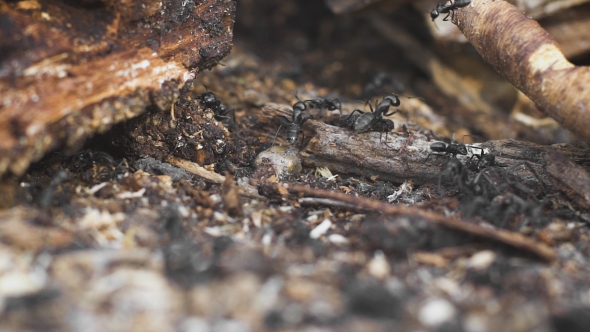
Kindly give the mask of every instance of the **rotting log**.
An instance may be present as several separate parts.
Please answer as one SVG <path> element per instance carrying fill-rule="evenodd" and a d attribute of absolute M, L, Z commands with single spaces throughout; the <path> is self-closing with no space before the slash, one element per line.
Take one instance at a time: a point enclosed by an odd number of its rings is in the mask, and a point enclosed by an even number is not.
<path fill-rule="evenodd" d="M 0 20 L 3 26 L 0 35 L 0 175 L 9 172 L 22 175 L 32 161 L 40 159 L 47 151 L 60 147 L 79 148 L 86 138 L 97 132 L 103 132 L 114 124 L 136 116 L 152 105 L 161 109 L 168 109 L 177 95 L 179 86 L 202 70 L 209 69 L 230 52 L 236 2 L 230 0 L 180 1 L 140 1 L 88 0 L 77 2 L 51 2 L 29 1 L 0 3 Z"/>
<path fill-rule="evenodd" d="M 321 121 L 309 120 L 302 127 L 305 137 L 301 151 L 302 164 L 308 167 L 327 167 L 335 174 L 349 174 L 398 183 L 410 180 L 417 184 L 437 182 L 440 169 L 446 158 L 432 155 L 426 163 L 425 160 L 430 152 L 430 144 L 436 140 L 424 134 L 424 130 L 411 132 L 411 137 L 407 137 L 401 132 L 389 132 L 386 139 L 385 133 L 374 132 L 356 133 L 351 130 L 327 124 Z M 478 146 L 495 155 L 499 163 L 510 166 L 527 161 L 536 170 L 545 185 L 551 185 L 553 182 L 545 170 L 547 166 L 546 154 L 551 151 L 556 151 L 566 156 L 586 171 L 590 171 L 590 149 L 573 145 L 561 144 L 550 146 L 537 145 L 533 143 L 509 139 L 470 144 L 470 146 Z M 290 106 L 270 103 L 262 108 L 262 116 L 258 118 L 263 130 L 274 135 L 279 125 L 278 116 L 286 116 L 290 118 Z M 530 170 L 523 166 L 509 171 L 528 183 L 538 182 Z M 467 148 L 472 153 L 479 154 L 481 150 L 477 148 Z M 281 138 L 285 132 L 280 132 L 276 142 L 285 142 Z M 464 162 L 470 157 L 458 155 L 459 159 Z"/>
<path fill-rule="evenodd" d="M 473 0 L 470 5 L 457 11 L 455 18 L 458 27 L 485 60 L 491 64 L 495 70 L 526 95 L 542 110 L 579 138 L 583 139 L 586 143 L 590 143 L 590 85 L 590 67 L 573 65 L 564 56 L 556 43 L 547 32 L 535 21 L 527 17 L 519 10 L 506 1 Z"/>

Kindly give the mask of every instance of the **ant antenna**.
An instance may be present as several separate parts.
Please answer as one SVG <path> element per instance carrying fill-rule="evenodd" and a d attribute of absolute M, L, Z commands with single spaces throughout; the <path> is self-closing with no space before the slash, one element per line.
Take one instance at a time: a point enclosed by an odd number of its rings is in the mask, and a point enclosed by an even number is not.
<path fill-rule="evenodd" d="M 433 25 L 434 24 L 436 29 L 439 31 L 441 31 L 436 23 L 436 21 L 433 21 Z"/>
<path fill-rule="evenodd" d="M 280 130 L 282 126 L 282 124 L 280 124 L 278 129 L 273 140 L 272 146 L 276 145 L 275 144 L 276 139 Z"/>
<path fill-rule="evenodd" d="M 426 100 L 422 97 L 416 96 L 406 96 L 408 95 L 399 94 L 398 96 L 404 97 L 410 99 L 414 99 L 416 98 L 421 100 L 424 101 Z"/>

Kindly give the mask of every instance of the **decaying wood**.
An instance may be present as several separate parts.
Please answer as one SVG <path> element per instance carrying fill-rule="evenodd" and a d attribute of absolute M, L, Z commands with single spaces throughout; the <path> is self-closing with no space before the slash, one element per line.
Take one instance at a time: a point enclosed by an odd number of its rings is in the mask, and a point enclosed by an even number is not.
<path fill-rule="evenodd" d="M 460 9 L 455 17 L 459 28 L 482 56 L 499 73 L 536 103 L 542 110 L 555 119 L 564 127 L 586 142 L 590 142 L 590 109 L 590 87 L 587 83 L 590 79 L 590 67 L 575 66 L 564 57 L 557 44 L 537 22 L 528 18 L 518 9 L 504 1 L 474 0 L 470 6 Z"/>
<path fill-rule="evenodd" d="M 532 253 L 547 261 L 554 261 L 557 257 L 553 249 L 542 243 L 526 237 L 522 234 L 500 229 L 495 229 L 442 216 L 433 212 L 420 210 L 410 206 L 400 205 L 393 205 L 371 199 L 330 191 L 318 189 L 314 189 L 299 185 L 290 185 L 289 190 L 296 193 L 301 193 L 323 198 L 338 200 L 358 207 L 365 208 L 391 215 L 403 215 L 419 217 L 423 220 L 480 237 L 500 242 Z"/>
<path fill-rule="evenodd" d="M 79 147 L 87 137 L 96 132 L 103 132 L 114 124 L 138 115 L 151 105 L 164 109 L 169 108 L 183 82 L 195 76 L 198 71 L 211 67 L 230 52 L 235 8 L 235 2 L 230 0 L 182 1 L 109 1 L 105 0 L 67 3 L 31 1 L 0 3 L 0 19 L 3 23 L 0 33 L 0 119 L 0 175 L 8 171 L 21 175 L 31 162 L 40 158 L 47 151 L 64 145 L 71 148 Z"/>
<path fill-rule="evenodd" d="M 561 184 L 557 186 L 570 198 L 586 209 L 590 209 L 590 176 L 586 170 L 572 161 L 567 156 L 555 151 L 548 151 L 545 155 L 545 159 L 547 163 L 546 169 L 549 174 Z"/>
<path fill-rule="evenodd" d="M 354 174 L 371 178 L 377 176 L 379 180 L 400 183 L 410 179 L 417 184 L 436 182 L 445 158 L 433 156 L 426 162 L 424 162 L 430 152 L 430 145 L 434 140 L 415 130 L 410 141 L 406 142 L 407 137 L 402 132 L 391 132 L 386 135 L 376 132 L 356 133 L 349 129 L 333 126 L 319 121 L 309 120 L 302 128 L 306 137 L 301 153 L 302 163 L 308 167 L 327 167 L 335 174 Z M 590 151 L 586 148 L 562 144 L 551 146 L 545 146 L 510 139 L 490 141 L 473 145 L 485 148 L 496 156 L 497 162 L 510 166 L 526 161 L 539 172 L 545 185 L 551 183 L 543 170 L 546 163 L 544 154 L 554 149 L 564 154 L 586 169 L 590 169 Z M 262 109 L 263 116 L 258 120 L 265 125 L 264 130 L 274 133 L 279 126 L 278 115 L 290 116 L 290 109 L 287 105 L 269 104 Z M 535 182 L 535 178 L 526 167 L 517 167 L 510 172 L 528 181 Z M 460 161 L 465 161 L 469 156 L 459 156 Z M 479 154 L 481 150 L 469 148 L 472 152 Z M 406 145 L 403 151 L 399 152 L 404 144 Z"/>

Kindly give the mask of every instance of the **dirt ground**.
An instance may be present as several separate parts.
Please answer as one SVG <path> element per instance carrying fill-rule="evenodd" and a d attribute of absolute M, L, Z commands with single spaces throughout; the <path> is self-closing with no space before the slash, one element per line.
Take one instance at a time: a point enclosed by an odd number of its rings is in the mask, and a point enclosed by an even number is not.
<path fill-rule="evenodd" d="M 551 178 L 551 160 L 543 149 L 523 149 L 517 159 L 532 164 L 511 168 L 501 163 L 483 168 L 481 149 L 472 148 L 457 160 L 448 156 L 426 156 L 432 143 L 461 145 L 462 136 L 471 134 L 470 141 L 485 142 L 492 138 L 453 110 L 461 106 L 443 95 L 427 76 L 367 23 L 363 13 L 335 17 L 320 1 L 239 2 L 232 54 L 219 66 L 189 82 L 170 82 L 169 89 L 178 89 L 173 109 L 161 110 L 154 106 L 142 115 L 88 141 L 83 151 L 68 156 L 58 150 L 31 167 L 24 177 L 6 179 L 1 188 L 0 241 L 0 325 L 3 331 L 448 331 L 585 331 L 590 321 L 590 233 L 587 201 Z M 396 127 L 386 134 L 377 132 L 355 133 L 337 111 L 306 109 L 313 118 L 304 124 L 296 145 L 287 144 L 285 127 L 279 128 L 280 111 L 302 100 L 339 98 L 345 115 L 369 100 L 374 105 L 389 93 L 417 98 L 401 98 L 400 110 L 414 102 L 431 106 L 435 114 L 420 118 L 407 108 L 392 118 Z M 320 166 L 349 162 L 344 154 L 322 164 L 309 156 L 321 138 L 315 130 L 324 126 L 345 132 L 347 144 L 360 145 L 375 140 L 373 155 L 392 153 L 403 172 L 427 165 L 432 171 L 430 177 L 414 175 L 400 181 L 388 181 L 373 171 L 359 173 L 355 169 L 386 168 L 386 164 L 368 165 L 364 158 L 346 173 Z M 419 15 L 409 7 L 396 9 L 388 18 L 402 25 L 412 24 L 416 38 L 427 44 L 432 43 Z M 208 181 L 172 164 L 179 158 L 226 177 Z M 579 173 L 588 168 L 590 152 L 564 134 L 550 143 L 568 142 L 578 150 Z M 204 101 L 211 91 L 231 113 L 221 114 L 219 104 Z M 511 138 L 539 142 L 524 129 Z M 258 156 L 272 147 L 277 153 Z M 282 159 L 295 165 L 278 166 Z M 497 121 L 509 121 L 506 113 Z"/>

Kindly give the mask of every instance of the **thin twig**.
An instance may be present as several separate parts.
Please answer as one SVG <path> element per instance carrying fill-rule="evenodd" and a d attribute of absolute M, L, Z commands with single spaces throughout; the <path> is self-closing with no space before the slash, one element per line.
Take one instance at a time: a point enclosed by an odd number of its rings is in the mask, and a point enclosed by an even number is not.
<path fill-rule="evenodd" d="M 354 205 L 358 208 L 365 208 L 391 215 L 410 215 L 419 217 L 426 221 L 477 236 L 492 240 L 497 241 L 510 246 L 528 251 L 549 262 L 554 261 L 557 256 L 553 249 L 544 244 L 517 233 L 499 229 L 494 229 L 445 217 L 435 213 L 426 211 L 422 211 L 411 207 L 399 205 L 393 205 L 361 197 L 357 197 L 340 193 L 318 189 L 311 188 L 299 185 L 290 185 L 289 190 L 293 192 L 306 194 L 324 198 L 328 198 Z"/>
<path fill-rule="evenodd" d="M 324 198 L 306 197 L 298 199 L 298 202 L 302 205 L 320 205 L 341 208 L 357 210 L 368 210 L 365 208 L 360 208 L 357 206 L 343 202 L 338 200 Z"/>
<path fill-rule="evenodd" d="M 190 161 L 174 157 L 167 157 L 166 163 L 167 162 L 173 165 L 184 169 L 188 172 L 192 174 L 200 177 L 207 181 L 219 184 L 225 182 L 225 177 L 221 175 L 214 172 L 209 171 L 198 164 Z"/>

